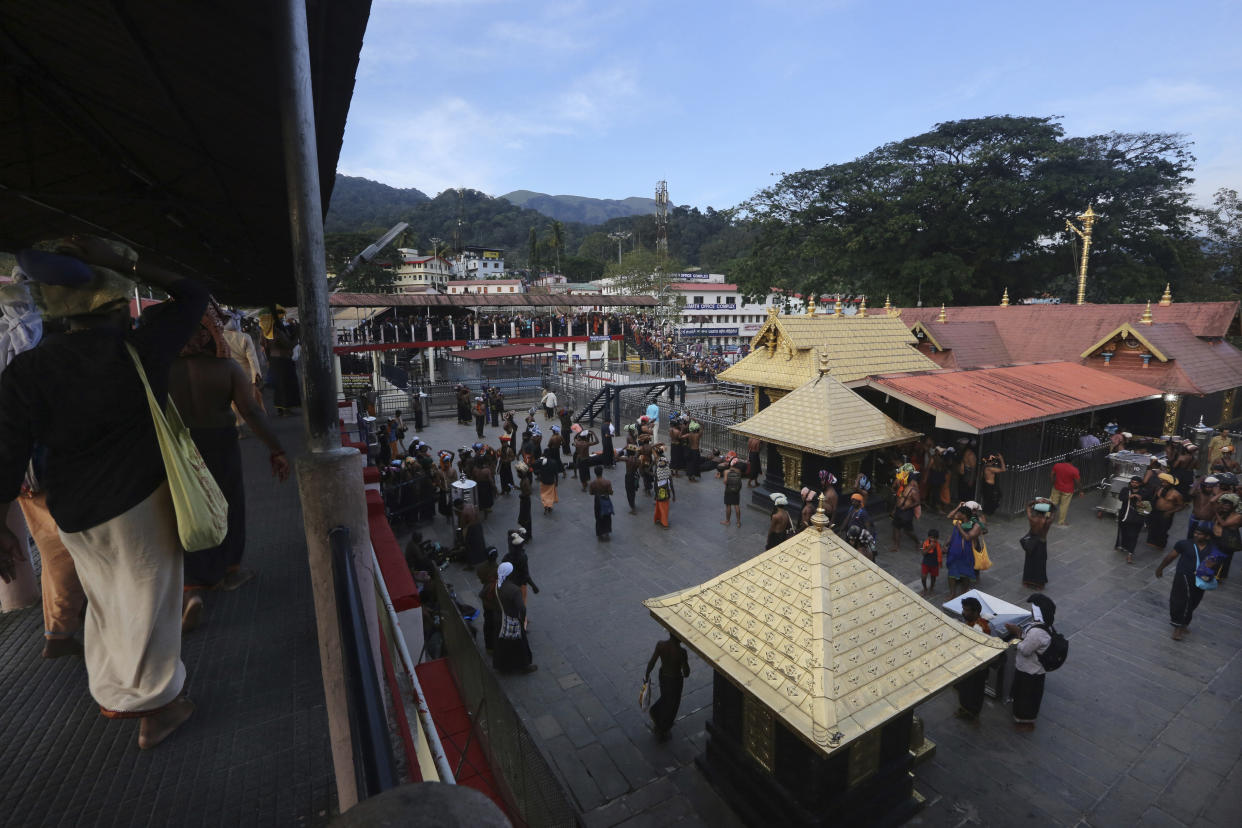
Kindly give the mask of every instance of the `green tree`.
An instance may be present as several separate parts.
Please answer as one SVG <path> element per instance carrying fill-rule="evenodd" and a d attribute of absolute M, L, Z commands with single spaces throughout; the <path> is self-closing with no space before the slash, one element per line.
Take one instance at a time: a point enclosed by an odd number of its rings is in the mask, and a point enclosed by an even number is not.
<path fill-rule="evenodd" d="M 529 230 L 527 245 L 528 257 L 528 263 L 532 272 L 537 274 L 540 262 L 539 251 L 539 241 L 537 228 L 532 226 Z"/>
<path fill-rule="evenodd" d="M 1222 187 L 1215 193 L 1212 206 L 1202 211 L 1201 226 L 1204 255 L 1204 278 L 1183 288 L 1182 299 L 1236 299 L 1242 295 L 1242 203 L 1236 190 Z"/>
<path fill-rule="evenodd" d="M 604 278 L 612 278 L 614 287 L 623 295 L 646 295 L 655 297 L 658 305 L 644 312 L 665 323 L 672 323 L 680 314 L 680 310 L 684 303 L 684 297 L 671 290 L 672 279 L 670 274 L 682 272 L 683 264 L 675 260 L 668 261 L 662 266 L 656 253 L 646 248 L 641 248 L 623 255 L 621 262 L 611 261 L 604 269 Z"/>
<path fill-rule="evenodd" d="M 1013 298 L 1051 290 L 1072 301 L 1076 268 L 1072 236 L 1064 232 L 1065 222 L 1092 204 L 1099 215 L 1090 262 L 1089 299 L 1119 301 L 1150 295 L 1154 288 L 1191 277 L 1196 259 L 1187 189 L 1194 159 L 1183 136 L 1157 133 L 1117 134 L 1067 138 L 1055 118 L 1000 116 L 942 123 L 927 133 L 880 147 L 854 161 L 787 174 L 742 206 L 756 242 L 734 273 L 748 293 L 761 293 L 772 286 L 817 293 L 843 291 L 886 295 L 903 304 L 996 303 L 1005 287 Z"/>
<path fill-rule="evenodd" d="M 395 241 L 379 252 L 371 262 L 361 262 L 347 275 L 332 280 L 332 288 L 348 292 L 371 293 L 389 292 L 396 275 L 395 268 L 399 260 Z M 325 257 L 329 273 L 340 274 L 354 257 L 375 241 L 376 235 L 368 233 L 325 233 Z"/>
<path fill-rule="evenodd" d="M 615 261 L 616 244 L 603 232 L 593 232 L 585 237 L 577 250 L 577 256 L 599 262 L 601 266 L 611 261 Z"/>
<path fill-rule="evenodd" d="M 601 278 L 604 272 L 605 266 L 603 262 L 586 257 L 572 256 L 564 258 L 560 271 L 571 282 L 589 282 Z"/>
<path fill-rule="evenodd" d="M 564 244 L 564 228 L 562 222 L 555 220 L 550 224 L 551 234 L 551 243 L 555 256 L 557 272 L 561 273 L 561 254 Z"/>

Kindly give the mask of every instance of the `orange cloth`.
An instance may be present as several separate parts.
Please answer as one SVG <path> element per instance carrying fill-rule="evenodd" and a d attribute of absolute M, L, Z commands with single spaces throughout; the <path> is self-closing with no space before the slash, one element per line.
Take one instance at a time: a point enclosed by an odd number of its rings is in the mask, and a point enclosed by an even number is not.
<path fill-rule="evenodd" d="M 18 503 L 39 552 L 41 563 L 41 585 L 45 633 L 67 635 L 75 633 L 82 627 L 81 613 L 86 600 L 73 560 L 61 539 L 55 521 L 51 516 L 46 503 L 46 493 L 18 497 Z"/>
<path fill-rule="evenodd" d="M 655 501 L 654 522 L 660 524 L 665 527 L 669 527 L 669 501 Z"/>

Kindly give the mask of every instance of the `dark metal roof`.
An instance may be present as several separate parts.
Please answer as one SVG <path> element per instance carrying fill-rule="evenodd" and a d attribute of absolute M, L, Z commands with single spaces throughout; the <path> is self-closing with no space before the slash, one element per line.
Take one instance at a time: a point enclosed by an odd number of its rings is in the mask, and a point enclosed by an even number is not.
<path fill-rule="evenodd" d="M 40 240 L 74 232 L 94 232 L 127 240 L 137 249 L 209 284 L 221 299 L 239 303 L 294 302 L 295 294 L 277 86 L 277 59 L 271 4 L 242 0 L 202 3 L 137 0 L 64 4 L 35 0 L 10 0 L 0 5 L 0 249 L 15 250 Z M 371 0 L 307 0 L 323 210 L 329 200 Z"/>
<path fill-rule="evenodd" d="M 449 357 L 475 361 L 555 353 L 555 349 L 543 346 L 518 344 L 507 345 L 447 352 Z"/>
<path fill-rule="evenodd" d="M 494 306 L 519 308 L 528 307 L 562 307 L 566 308 L 597 307 L 649 307 L 658 304 L 655 297 L 644 295 L 579 295 L 534 293 L 512 294 L 449 294 L 427 293 L 399 294 L 363 294 L 338 293 L 330 295 L 330 307 L 473 307 Z"/>

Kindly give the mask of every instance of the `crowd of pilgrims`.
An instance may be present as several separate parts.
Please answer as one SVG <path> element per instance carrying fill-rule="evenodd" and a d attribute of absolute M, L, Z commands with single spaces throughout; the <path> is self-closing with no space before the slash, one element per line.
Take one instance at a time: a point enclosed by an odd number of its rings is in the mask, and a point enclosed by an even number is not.
<path fill-rule="evenodd" d="M 620 334 L 632 318 L 625 315 L 590 311 L 570 314 L 530 314 L 471 312 L 441 314 L 431 317 L 414 315 L 404 316 L 380 315 L 350 327 L 348 317 L 338 320 L 338 342 L 356 344 L 466 340 L 475 339 L 474 326 L 478 323 L 478 339 L 488 339 L 514 336 L 523 338 L 604 335 L 606 323 L 609 334 Z"/>

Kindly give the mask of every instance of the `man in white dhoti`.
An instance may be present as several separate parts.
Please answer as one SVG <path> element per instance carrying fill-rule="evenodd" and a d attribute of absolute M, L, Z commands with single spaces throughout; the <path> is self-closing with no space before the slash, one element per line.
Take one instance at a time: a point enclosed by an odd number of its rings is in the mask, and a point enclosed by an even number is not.
<path fill-rule="evenodd" d="M 76 237 L 63 244 L 58 255 L 24 250 L 18 257 L 23 270 L 36 282 L 37 299 L 45 316 L 67 319 L 69 332 L 46 337 L 38 347 L 18 355 L 0 376 L 0 511 L 18 495 L 33 446 L 46 448 L 46 463 L 41 481 L 61 538 L 72 557 L 88 601 L 84 640 L 90 690 L 107 718 L 140 718 L 139 747 L 156 746 L 190 716 L 195 706 L 184 696 L 185 670 L 180 658 L 183 557 L 162 459 L 145 394 L 126 344 L 136 348 L 158 401 L 165 401 L 169 365 L 197 326 L 207 302 L 207 291 L 194 283 L 147 264 L 139 265 L 133 252 L 97 239 Z M 172 309 L 150 325 L 132 331 L 128 307 L 133 285 L 122 273 L 135 276 L 170 294 Z M 6 577 L 10 562 L 22 554 L 16 538 L 5 528 L 0 528 L 0 577 Z"/>

